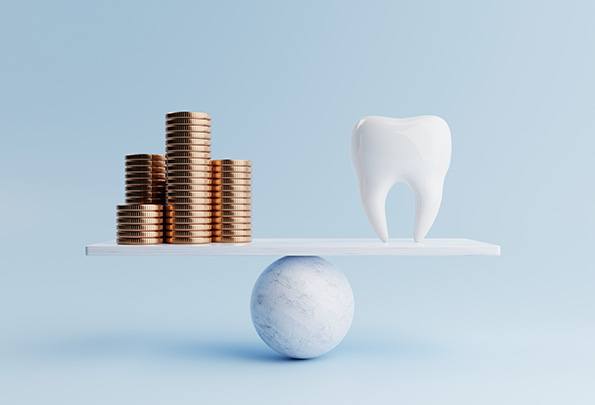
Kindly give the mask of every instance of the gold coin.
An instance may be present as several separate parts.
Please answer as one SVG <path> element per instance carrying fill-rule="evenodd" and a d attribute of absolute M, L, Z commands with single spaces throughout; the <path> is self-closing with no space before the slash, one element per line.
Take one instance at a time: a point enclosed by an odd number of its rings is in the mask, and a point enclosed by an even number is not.
<path fill-rule="evenodd" d="M 166 217 L 165 222 L 166 225 L 170 225 L 187 224 L 211 224 L 211 217 L 210 216 L 206 217 L 176 217 L 174 218 Z"/>
<path fill-rule="evenodd" d="M 178 194 L 178 192 L 211 192 L 212 188 L 210 184 L 174 184 L 168 183 L 167 190 L 168 194 L 173 194 L 181 196 L 185 196 L 189 197 L 194 195 Z"/>
<path fill-rule="evenodd" d="M 211 125 L 211 121 L 210 119 L 198 118 L 169 118 L 167 119 L 166 120 L 166 125 L 198 125 L 209 126 Z"/>
<path fill-rule="evenodd" d="M 156 154 L 132 154 L 130 155 L 126 155 L 125 158 L 127 161 L 130 160 L 143 160 L 162 159 L 164 155 Z"/>
<path fill-rule="evenodd" d="M 205 112 L 193 112 L 183 111 L 180 111 L 176 112 L 170 112 L 166 113 L 166 121 L 167 119 L 178 118 L 191 118 L 206 119 L 210 120 L 211 118 L 209 114 Z"/>
<path fill-rule="evenodd" d="M 168 161 L 172 159 L 181 158 L 187 158 L 205 160 L 205 164 L 210 164 L 211 160 L 210 159 L 210 154 L 206 154 L 203 152 L 194 151 L 190 150 L 183 150 L 179 151 L 172 151 L 167 153 L 167 159 Z"/>
<path fill-rule="evenodd" d="M 155 231 L 144 231 L 122 230 L 118 230 L 117 235 L 118 239 L 140 238 L 138 237 L 147 238 L 158 238 L 163 236 L 163 230 Z"/>
<path fill-rule="evenodd" d="M 156 179 L 154 180 L 150 178 L 145 178 L 141 179 L 137 178 L 134 178 L 130 179 L 126 179 L 125 182 L 126 186 L 144 186 L 161 185 L 165 184 L 166 179 Z"/>
<path fill-rule="evenodd" d="M 209 231 L 209 233 L 212 229 L 212 225 L 209 223 L 202 224 L 168 224 L 163 227 L 167 231 Z"/>
<path fill-rule="evenodd" d="M 224 159 L 220 159 L 218 160 L 213 160 L 212 163 L 213 165 L 222 166 L 231 166 L 229 165 L 235 166 L 233 165 L 242 166 L 251 166 L 251 161 L 249 160 L 238 160 Z"/>
<path fill-rule="evenodd" d="M 226 197 L 220 197 L 218 198 L 214 198 L 212 199 L 212 203 L 217 205 L 226 204 L 234 204 L 247 205 L 251 205 L 251 199 L 250 197 L 246 198 Z"/>
<path fill-rule="evenodd" d="M 212 190 L 216 192 L 226 191 L 243 192 L 251 192 L 251 186 L 249 185 L 243 185 L 237 184 L 233 183 L 235 184 L 224 184 L 214 185 L 212 186 Z"/>
<path fill-rule="evenodd" d="M 128 197 L 124 200 L 128 203 L 157 203 L 161 204 L 165 203 L 165 198 L 159 197 Z"/>
<path fill-rule="evenodd" d="M 159 211 L 163 210 L 163 206 L 161 205 L 147 204 L 121 204 L 116 206 L 119 211 L 130 210 L 159 210 Z"/>
<path fill-rule="evenodd" d="M 163 205 L 161 202 L 165 200 L 165 193 L 161 193 L 143 194 L 131 194 L 127 193 L 125 196 L 127 204 L 150 204 L 149 202 L 145 202 L 141 200 L 155 199 L 159 201 L 159 205 Z M 134 202 L 130 200 L 137 200 Z"/>
<path fill-rule="evenodd" d="M 249 223 L 215 223 L 211 225 L 213 230 L 228 230 L 232 229 L 243 230 L 251 230 L 252 224 L 248 222 Z"/>
<path fill-rule="evenodd" d="M 117 223 L 119 227 L 122 224 L 162 224 L 163 222 L 163 217 L 161 216 L 159 217 L 148 218 L 138 217 L 121 217 L 117 218 Z"/>
<path fill-rule="evenodd" d="M 162 231 L 165 229 L 164 228 L 163 224 L 118 224 L 117 227 L 118 231 Z"/>
<path fill-rule="evenodd" d="M 251 166 L 228 165 L 225 165 L 211 164 L 213 172 L 218 173 L 226 173 L 230 172 L 235 173 L 249 173 L 253 172 Z"/>
<path fill-rule="evenodd" d="M 198 132 L 211 133 L 211 125 L 192 125 L 184 124 L 166 123 L 166 132 L 168 133 L 172 132 L 187 131 Z"/>
<path fill-rule="evenodd" d="M 154 211 L 126 211 L 124 212 L 118 212 L 117 215 L 118 220 L 122 219 L 142 217 L 143 218 L 160 218 L 164 217 L 162 212 Z"/>
<path fill-rule="evenodd" d="M 166 237 L 165 242 L 171 244 L 207 244 L 211 242 L 211 238 L 209 237 L 199 237 L 195 238 L 179 237 L 175 237 L 173 238 L 167 238 Z"/>
<path fill-rule="evenodd" d="M 157 161 L 156 159 L 150 160 L 126 160 L 125 163 L 125 167 L 128 168 L 133 167 L 154 168 L 158 168 L 164 164 L 165 162 L 165 157 L 158 159 Z"/>
<path fill-rule="evenodd" d="M 168 197 L 176 200 L 180 198 L 199 199 L 210 199 L 213 194 L 209 191 L 187 191 L 183 190 L 179 191 L 173 191 L 168 193 Z"/>
<path fill-rule="evenodd" d="M 213 184 L 216 185 L 225 185 L 229 184 L 234 185 L 250 186 L 251 184 L 251 180 L 247 179 L 225 178 L 215 178 L 217 179 L 213 179 Z"/>
<path fill-rule="evenodd" d="M 141 181 L 163 181 L 167 180 L 165 174 L 156 176 L 152 174 L 148 174 L 144 175 L 140 173 L 135 173 L 131 174 L 126 174 L 125 179 L 126 183 L 130 181 L 134 183 L 136 182 L 137 183 Z"/>
<path fill-rule="evenodd" d="M 247 180 L 251 179 L 251 173 L 237 172 L 218 172 L 214 171 L 212 172 L 214 179 L 234 179 Z"/>
<path fill-rule="evenodd" d="M 166 231 L 164 235 L 168 238 L 177 237 L 211 237 L 211 230 L 174 230 L 170 231 Z"/>
<path fill-rule="evenodd" d="M 198 171 L 202 172 L 207 173 L 211 176 L 211 172 L 208 165 L 191 164 L 177 163 L 169 163 L 168 166 L 168 172 L 173 170 L 174 171 L 184 170 L 189 171 Z"/>
<path fill-rule="evenodd" d="M 211 198 L 207 197 L 197 197 L 193 198 L 183 197 L 168 197 L 168 204 L 172 205 L 175 204 L 211 204 L 212 202 Z"/>
<path fill-rule="evenodd" d="M 212 234 L 213 236 L 218 237 L 250 237 L 252 234 L 251 230 L 230 229 L 226 229 L 224 230 L 214 230 Z"/>
<path fill-rule="evenodd" d="M 176 166 L 181 164 L 184 165 L 193 165 L 210 168 L 210 160 L 208 159 L 198 159 L 182 157 L 178 157 L 180 158 L 168 158 L 167 163 L 167 167 L 171 167 Z"/>
<path fill-rule="evenodd" d="M 212 217 L 210 210 L 184 210 L 175 208 L 177 209 L 169 210 L 166 213 L 166 217 L 169 218 L 188 217 L 192 217 L 203 218 Z"/>
<path fill-rule="evenodd" d="M 122 245 L 145 245 L 162 244 L 164 239 L 160 238 L 134 238 L 126 239 L 122 238 L 117 240 L 117 244 Z"/>
<path fill-rule="evenodd" d="M 212 192 L 212 194 L 213 198 L 217 199 L 224 198 L 230 198 L 247 199 L 251 199 L 251 192 L 249 191 L 231 191 L 225 190 L 227 191 L 216 191 Z"/>
<path fill-rule="evenodd" d="M 251 217 L 229 216 L 221 217 L 223 216 L 213 216 L 212 219 L 213 224 L 235 223 L 242 224 L 251 224 Z"/>
<path fill-rule="evenodd" d="M 209 178 L 190 178 L 185 176 L 183 177 L 175 177 L 171 176 L 168 179 L 168 187 L 172 185 L 209 185 L 214 181 Z"/>
<path fill-rule="evenodd" d="M 225 210 L 227 211 L 219 210 L 213 210 L 212 213 L 212 217 L 216 219 L 217 218 L 244 218 L 251 219 L 251 211 L 247 211 Z"/>
<path fill-rule="evenodd" d="M 173 205 L 168 205 L 166 206 L 166 210 L 172 210 L 179 211 L 177 210 L 188 211 L 210 211 L 211 209 L 211 204 L 177 204 Z"/>
<path fill-rule="evenodd" d="M 161 184 L 151 183 L 144 185 L 126 185 L 125 188 L 126 191 L 139 192 L 155 192 L 164 191 L 166 187 L 165 183 Z"/>
<path fill-rule="evenodd" d="M 191 151 L 197 154 L 203 154 L 195 156 L 201 158 L 210 159 L 211 156 L 210 151 L 210 147 L 202 145 L 182 144 L 176 143 L 178 144 L 168 144 L 167 147 L 168 154 L 175 152 Z"/>
<path fill-rule="evenodd" d="M 167 146 L 171 146 L 181 144 L 187 144 L 200 146 L 204 146 L 204 151 L 210 151 L 211 141 L 207 139 L 192 138 L 180 137 L 175 138 L 168 138 L 166 141 Z"/>
<path fill-rule="evenodd" d="M 213 204 L 213 209 L 219 211 L 227 211 L 225 210 L 234 211 L 250 211 L 251 209 L 251 204 L 249 203 L 237 204 L 239 203 L 222 203 L 220 204 Z"/>
<path fill-rule="evenodd" d="M 244 236 L 246 237 L 240 236 L 217 236 L 213 237 L 213 242 L 220 243 L 248 243 L 252 240 L 250 236 Z"/>
<path fill-rule="evenodd" d="M 191 169 L 187 169 L 176 167 L 168 170 L 168 180 L 173 178 L 180 177 L 199 177 L 211 179 L 211 173 L 208 171 L 195 168 Z"/>

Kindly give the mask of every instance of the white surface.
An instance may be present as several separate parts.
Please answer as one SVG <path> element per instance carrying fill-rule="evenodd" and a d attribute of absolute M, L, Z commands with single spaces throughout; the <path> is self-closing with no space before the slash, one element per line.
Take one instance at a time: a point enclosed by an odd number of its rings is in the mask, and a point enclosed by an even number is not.
<path fill-rule="evenodd" d="M 467 239 L 427 239 L 421 243 L 417 243 L 410 239 L 392 239 L 387 244 L 376 239 L 279 239 L 254 239 L 252 243 L 240 245 L 228 244 L 186 245 L 173 245 L 169 244 L 136 246 L 128 245 L 118 245 L 113 241 L 86 245 L 86 254 L 96 256 L 172 255 L 185 256 L 223 256 L 228 255 L 247 256 L 315 255 L 328 256 L 356 255 L 401 256 L 446 256 L 481 255 L 496 256 L 500 255 L 500 247 L 496 245 Z"/>
<path fill-rule="evenodd" d="M 385 211 L 386 199 L 391 188 L 397 183 L 406 183 L 416 195 L 416 216 L 414 234 L 414 239 L 419 242 L 424 239 L 434 222 L 441 204 L 444 180 L 450 164 L 451 156 L 451 133 L 448 125 L 442 118 L 435 116 L 423 116 L 400 119 L 376 116 L 370 116 L 360 120 L 354 129 L 352 137 L 352 159 L 359 178 L 360 192 L 365 211 L 372 226 L 383 242 L 389 239 Z"/>
<path fill-rule="evenodd" d="M 258 334 L 267 345 L 279 353 L 292 358 L 314 358 L 329 352 L 341 342 L 347 333 L 353 320 L 354 308 L 353 292 L 347 278 L 330 263 L 319 257 L 305 256 L 280 258 L 266 268 L 256 282 L 252 292 L 251 303 L 252 322 Z"/>

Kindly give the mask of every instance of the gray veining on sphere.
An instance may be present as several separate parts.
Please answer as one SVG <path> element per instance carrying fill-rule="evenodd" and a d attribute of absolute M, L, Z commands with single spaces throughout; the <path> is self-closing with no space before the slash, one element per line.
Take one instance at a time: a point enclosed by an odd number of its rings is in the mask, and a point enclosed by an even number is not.
<path fill-rule="evenodd" d="M 259 336 L 272 348 L 282 354 L 296 358 L 309 358 L 319 356 L 333 349 L 345 336 L 352 322 L 354 306 L 352 290 L 346 277 L 325 260 L 315 256 L 288 256 L 278 260 L 269 266 L 259 277 L 254 287 L 251 302 L 252 320 Z"/>

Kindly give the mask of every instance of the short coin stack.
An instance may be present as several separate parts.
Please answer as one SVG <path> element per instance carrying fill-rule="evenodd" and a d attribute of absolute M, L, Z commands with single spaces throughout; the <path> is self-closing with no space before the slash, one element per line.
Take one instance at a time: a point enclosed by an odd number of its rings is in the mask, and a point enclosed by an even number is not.
<path fill-rule="evenodd" d="M 221 243 L 247 243 L 251 241 L 251 162 L 247 160 L 212 160 L 213 192 L 213 241 Z"/>
<path fill-rule="evenodd" d="M 159 204 L 163 205 L 165 201 L 166 175 L 165 164 L 165 159 L 163 155 L 155 154 L 137 154 L 133 155 L 127 155 L 125 160 L 126 192 L 126 203 L 131 204 Z"/>
<path fill-rule="evenodd" d="M 117 206 L 117 243 L 131 245 L 158 244 L 163 243 L 163 205 L 157 204 L 125 204 Z"/>
<path fill-rule="evenodd" d="M 166 114 L 166 156 L 167 178 L 167 195 L 165 237 L 166 243 L 183 244 L 202 244 L 211 242 L 211 186 L 212 182 L 210 161 L 211 155 L 211 119 L 208 113 L 200 112 L 174 112 Z"/>

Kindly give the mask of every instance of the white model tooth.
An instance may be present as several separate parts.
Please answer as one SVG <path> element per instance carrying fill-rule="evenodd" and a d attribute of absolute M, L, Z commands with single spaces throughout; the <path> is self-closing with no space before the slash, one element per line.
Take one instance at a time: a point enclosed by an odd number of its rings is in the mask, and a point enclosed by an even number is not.
<path fill-rule="evenodd" d="M 352 143 L 352 157 L 359 180 L 360 192 L 365 211 L 374 230 L 383 241 L 388 241 L 388 232 L 385 211 L 385 202 L 390 189 L 397 183 L 406 183 L 416 194 L 416 215 L 414 235 L 415 241 L 419 242 L 423 240 L 430 229 L 438 213 L 441 204 L 444 180 L 450 164 L 451 154 L 451 134 L 447 123 L 438 116 L 423 116 L 402 119 L 374 116 L 361 119 L 353 130 Z"/>

